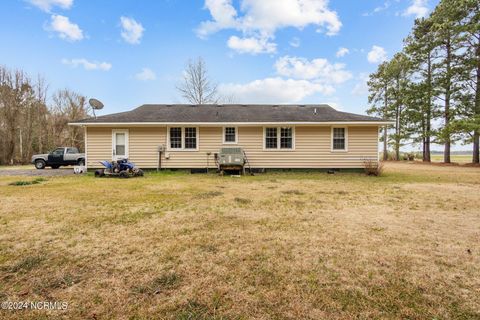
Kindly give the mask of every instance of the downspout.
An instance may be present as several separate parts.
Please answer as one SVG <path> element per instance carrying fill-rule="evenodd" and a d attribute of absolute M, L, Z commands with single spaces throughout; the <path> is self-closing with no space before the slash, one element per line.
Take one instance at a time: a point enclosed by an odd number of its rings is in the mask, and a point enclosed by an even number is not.
<path fill-rule="evenodd" d="M 88 143 L 87 134 L 88 136 L 87 130 L 87 126 L 84 126 L 84 145 L 85 151 L 84 149 L 85 157 L 85 167 L 88 172 Z"/>

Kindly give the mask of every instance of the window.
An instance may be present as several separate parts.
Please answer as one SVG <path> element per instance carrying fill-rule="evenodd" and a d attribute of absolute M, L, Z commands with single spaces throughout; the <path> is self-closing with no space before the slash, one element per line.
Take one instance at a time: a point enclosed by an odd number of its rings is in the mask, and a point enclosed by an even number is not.
<path fill-rule="evenodd" d="M 291 127 L 270 127 L 265 129 L 265 149 L 293 149 L 294 145 L 294 129 Z"/>
<path fill-rule="evenodd" d="M 74 154 L 79 153 L 77 148 L 67 148 L 67 152 L 65 153 L 70 154 Z"/>
<path fill-rule="evenodd" d="M 197 143 L 198 136 L 196 127 L 171 127 L 168 132 L 169 132 L 169 149 L 188 150 L 196 150 L 198 146 L 198 141 Z"/>
<path fill-rule="evenodd" d="M 268 149 L 277 149 L 277 128 L 268 128 L 264 129 L 266 130 L 265 135 L 266 133 L 265 147 Z"/>
<path fill-rule="evenodd" d="M 64 149 L 62 148 L 58 148 L 52 152 L 54 153 L 52 154 L 57 155 L 63 155 L 64 153 Z"/>
<path fill-rule="evenodd" d="M 196 133 L 196 128 L 194 127 L 188 127 L 184 129 L 185 131 L 185 149 L 196 149 L 197 142 Z"/>
<path fill-rule="evenodd" d="M 236 127 L 225 127 L 224 130 L 224 143 L 237 143 L 237 132 Z"/>
<path fill-rule="evenodd" d="M 292 142 L 293 138 L 292 133 L 292 128 L 281 128 L 280 141 L 280 148 L 283 149 L 291 149 L 293 144 Z"/>
<path fill-rule="evenodd" d="M 336 150 L 345 151 L 346 149 L 346 129 L 344 128 L 333 128 L 332 143 L 332 150 Z"/>
<path fill-rule="evenodd" d="M 175 149 L 181 149 L 182 147 L 182 128 L 170 128 L 170 148 Z"/>
<path fill-rule="evenodd" d="M 125 133 L 116 133 L 116 147 L 115 145 L 116 155 L 119 156 L 124 156 L 125 154 L 125 141 L 126 141 L 125 137 Z"/>

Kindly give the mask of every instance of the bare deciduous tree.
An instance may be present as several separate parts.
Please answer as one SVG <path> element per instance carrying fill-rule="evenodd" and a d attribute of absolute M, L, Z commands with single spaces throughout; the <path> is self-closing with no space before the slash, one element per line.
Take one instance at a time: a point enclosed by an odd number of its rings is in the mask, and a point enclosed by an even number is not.
<path fill-rule="evenodd" d="M 83 130 L 77 127 L 69 127 L 68 122 L 88 117 L 89 113 L 84 97 L 74 92 L 67 90 L 58 91 L 52 98 L 53 104 L 49 106 L 47 102 L 47 85 L 45 80 L 39 76 L 35 83 L 23 70 L 12 70 L 0 65 L 0 164 L 28 163 L 32 154 L 46 152 L 57 146 L 68 145 L 83 148 Z"/>
<path fill-rule="evenodd" d="M 189 103 L 198 105 L 207 104 L 216 104 L 219 100 L 216 84 L 212 84 L 209 78 L 205 62 L 201 57 L 200 57 L 195 60 L 190 60 L 187 65 L 183 77 L 183 81 L 177 86 L 177 90 L 181 93 L 182 97 L 186 99 Z"/>
<path fill-rule="evenodd" d="M 56 92 L 53 96 L 53 104 L 51 112 L 53 135 L 57 138 L 56 145 L 63 145 L 74 146 L 80 148 L 83 144 L 83 132 L 82 128 L 74 126 L 68 126 L 69 122 L 86 118 L 88 117 L 88 108 L 86 104 L 86 98 L 83 96 L 77 93 L 67 89 L 63 89 Z"/>

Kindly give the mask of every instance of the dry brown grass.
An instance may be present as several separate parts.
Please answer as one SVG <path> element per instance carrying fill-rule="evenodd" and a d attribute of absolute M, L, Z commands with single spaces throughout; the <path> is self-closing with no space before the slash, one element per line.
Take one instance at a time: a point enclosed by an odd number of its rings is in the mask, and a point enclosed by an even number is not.
<path fill-rule="evenodd" d="M 236 178 L 178 173 L 148 174 L 144 179 L 96 179 L 90 176 L 52 177 L 40 184 L 25 186 L 9 186 L 19 177 L 0 177 L 0 301 L 67 301 L 69 305 L 66 311 L 0 311 L 1 319 L 26 318 L 141 319 L 146 318 L 187 319 L 296 319 L 340 319 L 363 318 L 394 319 L 471 319 L 480 317 L 480 214 L 479 205 L 480 169 L 387 163 L 383 177 L 368 177 L 363 174 L 343 173 L 332 175 L 318 172 L 300 173 L 274 173 Z"/>

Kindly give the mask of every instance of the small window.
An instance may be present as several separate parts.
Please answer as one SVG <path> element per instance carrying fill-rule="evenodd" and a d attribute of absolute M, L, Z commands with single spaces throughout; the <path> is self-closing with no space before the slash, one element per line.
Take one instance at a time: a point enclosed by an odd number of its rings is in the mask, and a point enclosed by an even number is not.
<path fill-rule="evenodd" d="M 345 128 L 333 128 L 333 145 L 332 143 L 333 150 L 345 150 L 346 142 Z"/>
<path fill-rule="evenodd" d="M 265 135 L 265 148 L 270 149 L 277 149 L 277 128 L 266 128 Z"/>
<path fill-rule="evenodd" d="M 182 147 L 182 128 L 178 127 L 174 127 L 176 128 L 170 128 L 170 147 L 173 149 L 181 149 Z"/>
<path fill-rule="evenodd" d="M 234 127 L 225 127 L 224 130 L 224 143 L 237 143 L 237 139 L 236 128 Z"/>
<path fill-rule="evenodd" d="M 76 148 L 67 148 L 67 154 L 74 154 L 78 153 L 78 149 Z"/>
<path fill-rule="evenodd" d="M 55 155 L 62 155 L 64 154 L 64 150 L 63 148 L 59 148 L 53 151 L 54 156 Z"/>
<path fill-rule="evenodd" d="M 280 148 L 283 149 L 291 149 L 293 144 L 292 142 L 293 142 L 292 128 L 281 128 L 280 141 Z"/>
<path fill-rule="evenodd" d="M 185 149 L 196 149 L 197 143 L 196 132 L 196 128 L 194 127 L 189 127 L 185 128 Z"/>

